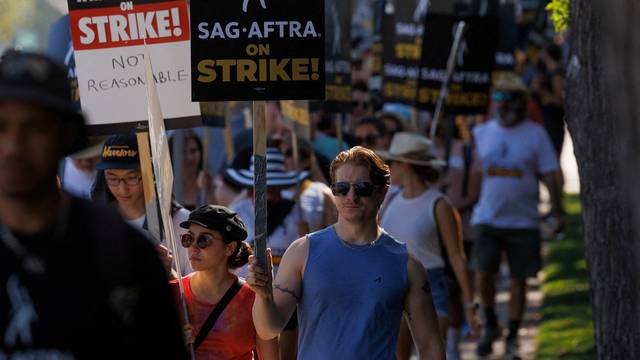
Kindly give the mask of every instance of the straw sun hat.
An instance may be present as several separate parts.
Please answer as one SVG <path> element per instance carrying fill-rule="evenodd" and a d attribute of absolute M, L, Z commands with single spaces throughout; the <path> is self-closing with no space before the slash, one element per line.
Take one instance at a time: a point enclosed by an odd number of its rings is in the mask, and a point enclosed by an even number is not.
<path fill-rule="evenodd" d="M 436 158 L 433 152 L 434 147 L 433 142 L 424 136 L 415 133 L 407 132 L 400 132 L 395 134 L 392 139 L 389 151 L 375 151 L 379 156 L 386 160 L 390 160 L 408 163 L 420 166 L 425 166 L 440 167 L 446 165 L 445 162 Z"/>

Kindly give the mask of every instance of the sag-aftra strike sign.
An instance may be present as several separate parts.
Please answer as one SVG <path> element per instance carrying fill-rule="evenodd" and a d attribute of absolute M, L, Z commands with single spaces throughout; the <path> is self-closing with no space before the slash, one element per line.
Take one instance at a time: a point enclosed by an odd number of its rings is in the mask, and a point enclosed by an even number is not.
<path fill-rule="evenodd" d="M 191 14 L 191 34 L 192 95 L 193 101 L 321 99 L 325 96 L 324 41 L 324 0 L 238 0 L 226 1 L 192 0 L 190 4 Z"/>
<path fill-rule="evenodd" d="M 93 128 L 95 132 L 114 132 L 113 124 L 144 122 L 148 118 L 144 69 L 144 43 L 148 45 L 163 114 L 175 127 L 191 126 L 192 120 L 200 116 L 198 103 L 192 103 L 189 94 L 190 87 L 189 50 L 189 20 L 187 0 L 139 0 L 131 1 L 109 0 L 68 0 L 71 31 L 77 68 L 78 82 L 82 108 L 88 115 L 90 125 L 101 125 Z M 103 131 L 96 128 L 108 129 Z"/>

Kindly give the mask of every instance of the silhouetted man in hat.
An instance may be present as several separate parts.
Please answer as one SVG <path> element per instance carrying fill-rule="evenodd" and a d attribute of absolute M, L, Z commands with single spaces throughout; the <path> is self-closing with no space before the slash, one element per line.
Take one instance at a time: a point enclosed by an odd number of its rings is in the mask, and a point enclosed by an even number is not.
<path fill-rule="evenodd" d="M 83 116 L 72 109 L 70 91 L 65 70 L 44 56 L 10 51 L 0 59 L 0 358 L 45 358 L 49 359 L 100 358 L 118 359 L 135 357 L 180 359 L 185 357 L 180 328 L 163 268 L 153 247 L 138 231 L 125 224 L 115 212 L 68 195 L 59 189 L 56 174 L 59 160 L 64 156 L 80 149 L 83 144 L 85 129 Z"/>

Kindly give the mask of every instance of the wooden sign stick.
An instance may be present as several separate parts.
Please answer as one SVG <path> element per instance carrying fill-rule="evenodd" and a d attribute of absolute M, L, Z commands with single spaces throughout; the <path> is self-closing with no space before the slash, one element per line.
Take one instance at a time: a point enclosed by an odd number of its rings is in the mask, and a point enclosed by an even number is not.
<path fill-rule="evenodd" d="M 155 181 L 152 166 L 148 132 L 136 132 L 139 152 L 140 165 L 145 202 L 145 206 L 148 229 L 155 239 L 161 239 L 161 235 L 159 217 L 159 212 L 155 187 L 154 186 Z"/>
<path fill-rule="evenodd" d="M 266 169 L 267 165 L 266 156 L 266 119 L 265 117 L 266 105 L 265 101 L 253 101 L 253 130 L 254 174 L 254 216 L 255 220 L 254 235 L 254 253 L 258 260 L 260 266 L 266 269 L 267 214 L 267 201 L 266 196 L 267 188 Z"/>

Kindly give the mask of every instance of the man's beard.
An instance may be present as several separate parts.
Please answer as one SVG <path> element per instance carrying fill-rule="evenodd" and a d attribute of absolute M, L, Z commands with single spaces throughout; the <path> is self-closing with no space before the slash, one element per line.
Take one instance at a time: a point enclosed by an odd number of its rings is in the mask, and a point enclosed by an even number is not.
<path fill-rule="evenodd" d="M 503 106 L 498 110 L 498 121 L 502 126 L 507 127 L 513 126 L 519 123 L 524 120 L 524 112 L 522 106 Z"/>

